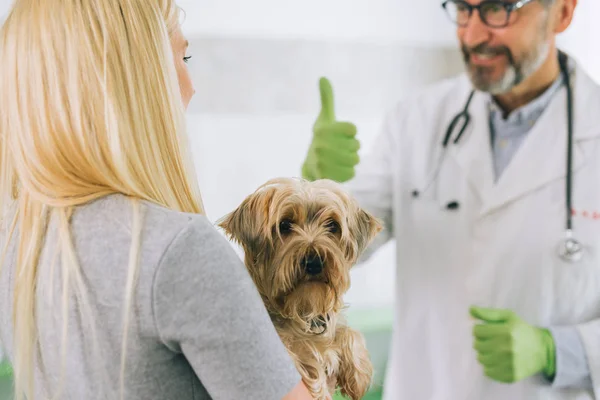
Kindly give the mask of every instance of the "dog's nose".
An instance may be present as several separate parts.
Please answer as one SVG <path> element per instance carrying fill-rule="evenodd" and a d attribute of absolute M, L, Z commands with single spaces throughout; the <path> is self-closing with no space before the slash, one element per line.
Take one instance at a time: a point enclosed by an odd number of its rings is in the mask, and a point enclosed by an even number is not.
<path fill-rule="evenodd" d="M 312 254 L 307 256 L 304 260 L 304 264 L 306 272 L 310 275 L 316 275 L 322 272 L 323 268 L 323 264 L 319 256 L 315 254 Z"/>

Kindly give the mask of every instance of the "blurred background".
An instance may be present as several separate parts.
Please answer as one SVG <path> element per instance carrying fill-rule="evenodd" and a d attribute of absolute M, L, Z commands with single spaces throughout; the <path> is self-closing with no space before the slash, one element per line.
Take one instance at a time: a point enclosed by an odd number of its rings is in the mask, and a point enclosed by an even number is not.
<path fill-rule="evenodd" d="M 441 0 L 304 0 L 300 2 L 285 0 L 178 0 L 186 14 L 183 29 L 191 44 L 189 55 L 193 56 L 189 64 L 197 93 L 190 106 L 188 114 L 188 129 L 208 216 L 213 222 L 234 208 L 259 185 L 276 176 L 299 176 L 302 162 L 311 139 L 311 128 L 320 108 L 318 78 L 326 75 L 332 83 L 336 99 L 336 112 L 339 119 L 354 122 L 358 128 L 358 138 L 362 144 L 361 152 L 367 151 L 378 131 L 383 115 L 400 98 L 425 85 L 461 72 L 463 68 L 455 37 L 455 28 L 447 19 L 441 7 Z M 369 262 L 354 269 L 351 288 L 347 295 L 350 322 L 365 333 L 376 369 L 376 385 L 380 385 L 383 377 L 391 327 L 395 275 L 394 244 L 390 243 Z M 560 38 L 560 47 L 572 54 L 594 78 L 600 82 L 600 50 L 595 46 L 600 36 L 600 0 L 580 0 L 573 25 Z M 0 15 L 6 12 L 11 1 L 0 0 Z M 0 400 L 2 400 L 2 381 L 0 377 Z M 373 399 L 379 395 L 374 389 Z"/>

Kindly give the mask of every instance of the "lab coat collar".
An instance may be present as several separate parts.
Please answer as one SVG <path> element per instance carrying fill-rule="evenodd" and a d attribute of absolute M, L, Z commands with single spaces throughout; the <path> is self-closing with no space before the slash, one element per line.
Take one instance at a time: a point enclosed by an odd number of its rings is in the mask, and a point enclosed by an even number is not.
<path fill-rule="evenodd" d="M 494 180 L 492 152 L 489 131 L 489 119 L 488 96 L 484 93 L 476 93 L 471 108 L 472 122 L 466 132 L 464 142 L 457 146 L 449 146 L 449 153 L 461 167 L 474 192 L 478 194 L 482 202 L 481 211 L 482 216 L 521 198 L 543 186 L 566 176 L 567 115 L 566 110 L 566 90 L 563 86 L 555 95 L 545 111 L 530 132 L 498 181 Z M 585 154 L 581 147 L 581 141 L 600 137 L 600 88 L 580 66 L 576 65 L 571 74 L 573 94 L 574 121 L 573 174 L 585 164 Z"/>

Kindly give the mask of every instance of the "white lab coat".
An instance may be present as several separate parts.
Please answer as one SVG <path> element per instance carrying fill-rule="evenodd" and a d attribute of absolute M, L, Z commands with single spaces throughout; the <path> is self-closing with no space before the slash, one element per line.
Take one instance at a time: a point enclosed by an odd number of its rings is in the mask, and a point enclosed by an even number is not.
<path fill-rule="evenodd" d="M 557 246 L 565 231 L 565 192 L 567 125 L 565 88 L 559 90 L 497 182 L 494 178 L 486 95 L 477 92 L 469 109 L 472 119 L 460 143 L 448 147 L 438 175 L 428 188 L 423 187 L 430 179 L 442 150 L 440 143 L 452 118 L 463 108 L 472 86 L 465 76 L 448 80 L 410 96 L 388 115 L 382 131 L 371 152 L 358 166 L 356 177 L 347 184 L 362 206 L 384 220 L 388 228 L 378 237 L 369 252 L 393 237 L 397 244 L 397 289 L 394 330 L 384 393 L 385 400 L 518 400 L 589 399 L 600 398 L 600 87 L 577 65 L 571 79 L 574 93 L 574 125 L 573 204 L 576 214 L 573 218 L 575 236 L 587 247 L 584 259 L 579 264 L 568 264 L 557 257 Z M 470 305 L 511 309 L 529 323 L 540 326 L 576 325 L 582 337 L 589 361 L 594 390 L 555 389 L 539 375 L 514 384 L 498 383 L 486 378 L 473 350 L 472 328 L 475 322 L 469 316 Z M 449 211 L 446 207 L 449 202 L 459 202 L 459 209 Z M 421 192 L 416 198 L 411 194 L 415 189 Z"/>

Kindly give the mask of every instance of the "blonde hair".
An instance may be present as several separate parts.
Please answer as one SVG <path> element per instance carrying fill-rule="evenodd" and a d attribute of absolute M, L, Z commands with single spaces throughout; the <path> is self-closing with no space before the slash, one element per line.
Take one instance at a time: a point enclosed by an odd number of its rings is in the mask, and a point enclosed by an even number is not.
<path fill-rule="evenodd" d="M 173 0 L 16 0 L 0 32 L 0 206 L 2 214 L 14 216 L 6 231 L 5 254 L 11 236 L 18 230 L 13 317 L 14 325 L 14 363 L 16 398 L 34 400 L 34 369 L 38 342 L 36 320 L 36 290 L 38 262 L 49 218 L 54 215 L 58 222 L 59 244 L 63 282 L 63 357 L 65 356 L 68 289 L 73 289 L 77 300 L 85 306 L 87 297 L 69 229 L 71 215 L 75 207 L 109 194 L 120 193 L 131 197 L 134 210 L 133 230 L 127 283 L 124 322 L 126 334 L 133 289 L 136 277 L 141 223 L 139 200 L 145 200 L 179 211 L 203 214 L 202 202 L 186 142 L 184 108 L 179 89 L 170 38 L 179 28 L 179 11 Z M 121 369 L 123 379 L 126 339 L 125 335 Z"/>

